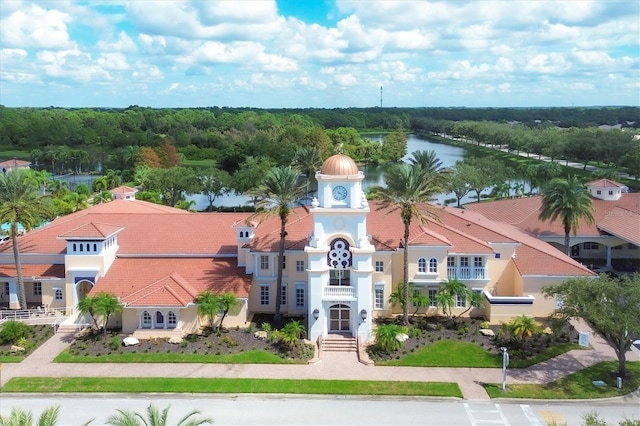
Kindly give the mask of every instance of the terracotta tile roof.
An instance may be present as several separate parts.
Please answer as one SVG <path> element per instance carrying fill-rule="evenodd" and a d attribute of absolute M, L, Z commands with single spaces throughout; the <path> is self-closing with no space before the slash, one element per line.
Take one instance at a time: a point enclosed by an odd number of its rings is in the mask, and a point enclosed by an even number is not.
<path fill-rule="evenodd" d="M 509 223 L 534 235 L 541 236 L 564 236 L 564 231 L 561 223 L 558 219 L 554 223 L 539 221 L 538 217 L 542 199 L 541 195 L 516 199 L 511 199 L 488 202 L 467 204 L 465 208 L 479 213 L 494 221 Z M 621 229 L 634 223 L 628 219 L 636 218 L 635 214 L 640 214 L 640 193 L 622 193 L 620 200 L 608 200 L 592 199 L 594 210 L 595 224 L 590 225 L 582 219 L 578 226 L 577 235 L 586 236 L 601 236 L 599 225 L 603 223 L 610 229 Z M 613 213 L 623 211 L 632 212 L 623 214 Z"/>
<path fill-rule="evenodd" d="M 598 179 L 600 180 L 596 180 L 586 183 L 585 186 L 606 187 L 622 187 L 626 186 L 615 181 L 608 179 Z"/>
<path fill-rule="evenodd" d="M 45 226 L 18 238 L 21 253 L 65 253 L 67 243 L 57 237 L 75 233 L 81 230 L 91 229 L 91 224 L 102 224 L 106 227 L 110 226 L 125 228 L 118 234 L 119 254 L 167 254 L 176 253 L 185 254 L 232 255 L 237 252 L 235 234 L 231 229 L 233 223 L 246 219 L 249 213 L 192 213 L 177 209 L 136 200 L 115 200 L 108 203 L 98 205 L 57 219 Z M 12 243 L 8 241 L 0 246 L 0 253 L 12 253 Z"/>
<path fill-rule="evenodd" d="M 8 167 L 13 168 L 14 166 L 18 168 L 19 167 L 25 168 L 23 167 L 28 166 L 32 163 L 31 162 L 23 160 L 17 159 L 9 159 L 11 160 L 7 160 L 0 162 L 0 168 L 3 167 Z"/>
<path fill-rule="evenodd" d="M 126 193 L 137 192 L 139 191 L 135 188 L 123 185 L 112 189 L 109 191 L 113 194 L 118 193 Z"/>
<path fill-rule="evenodd" d="M 91 291 L 93 295 L 100 292 L 108 292 L 135 306 L 182 306 L 192 302 L 197 295 L 206 290 L 216 293 L 231 292 L 238 297 L 244 298 L 248 297 L 252 276 L 245 273 L 244 268 L 236 267 L 236 259 L 186 258 L 118 258 L 114 262 L 106 276 L 99 279 Z M 146 297 L 145 292 L 151 293 Z"/>
<path fill-rule="evenodd" d="M 599 229 L 607 233 L 624 239 L 640 246 L 640 213 L 618 207 L 609 210 L 605 216 L 598 224 Z"/>
<path fill-rule="evenodd" d="M 60 235 L 59 238 L 65 239 L 84 238 L 104 239 L 114 234 L 123 229 L 122 227 L 113 225 L 92 222 L 87 224 L 86 224 Z"/>
<path fill-rule="evenodd" d="M 65 278 L 65 265 L 61 264 L 26 264 L 22 263 L 22 272 L 24 277 L 27 278 L 35 277 L 36 279 L 43 278 Z M 0 264 L 0 277 L 16 277 L 17 275 L 15 264 Z"/>

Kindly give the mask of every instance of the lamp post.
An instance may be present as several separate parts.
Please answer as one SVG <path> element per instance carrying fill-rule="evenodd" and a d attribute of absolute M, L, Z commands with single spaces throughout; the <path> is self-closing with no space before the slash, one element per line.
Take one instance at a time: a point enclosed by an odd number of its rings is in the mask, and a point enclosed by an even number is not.
<path fill-rule="evenodd" d="M 505 391 L 506 389 L 507 365 L 508 367 L 509 363 L 509 355 L 506 347 L 501 347 L 502 352 L 503 356 L 503 377 L 502 390 Z"/>
<path fill-rule="evenodd" d="M 314 320 L 318 320 L 319 316 L 319 311 L 316 307 L 312 313 Z"/>
<path fill-rule="evenodd" d="M 361 324 L 365 322 L 367 318 L 367 311 L 364 309 L 363 308 L 360 312 Z"/>

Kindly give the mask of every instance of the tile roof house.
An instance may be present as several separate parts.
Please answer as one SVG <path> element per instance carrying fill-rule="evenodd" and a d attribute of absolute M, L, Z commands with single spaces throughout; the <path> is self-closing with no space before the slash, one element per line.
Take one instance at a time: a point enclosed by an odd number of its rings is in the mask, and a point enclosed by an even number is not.
<path fill-rule="evenodd" d="M 73 309 L 81 298 L 105 291 L 118 297 L 125 308 L 110 324 L 144 337 L 196 332 L 204 325 L 193 300 L 203 291 L 232 292 L 243 302 L 241 311 L 224 322 L 230 326 L 247 324 L 253 314 L 275 312 L 280 224 L 277 217 L 259 221 L 247 213 L 194 213 L 133 199 L 119 199 L 59 218 L 19 238 L 28 303 Z M 294 208 L 287 223 L 281 310 L 286 315 L 307 317 L 309 338 L 314 340 L 330 333 L 348 333 L 370 342 L 374 318 L 401 313 L 399 307 L 390 305 L 388 297 L 403 276 L 403 226 L 399 214 L 367 200 L 361 185 L 364 175 L 347 155 L 338 154 L 328 159 L 317 173 L 318 191 L 310 209 Z M 430 297 L 431 305 L 420 310 L 426 314 L 436 313 L 434 296 L 442 282 L 454 277 L 484 296 L 485 306 L 471 312 L 495 323 L 522 314 L 543 317 L 555 309 L 555 302 L 541 296 L 541 287 L 570 277 L 595 275 L 587 268 L 546 243 L 506 221 L 497 221 L 476 211 L 424 204 L 420 206 L 438 218 L 412 222 L 409 241 L 409 275 L 417 290 Z M 11 243 L 0 245 L 0 287 L 4 306 L 17 307 L 17 285 Z M 464 300 L 459 300 L 455 309 L 461 312 L 466 309 Z"/>
<path fill-rule="evenodd" d="M 576 235 L 571 235 L 571 257 L 587 265 L 602 265 L 610 268 L 623 269 L 637 268 L 640 257 L 640 193 L 628 193 L 624 185 L 608 179 L 601 179 L 586 183 L 586 187 L 592 198 L 594 210 L 595 224 L 589 224 L 583 220 L 579 222 Z M 562 250 L 564 242 L 564 231 L 560 221 L 553 222 L 541 221 L 538 217 L 542 201 L 541 196 L 528 197 L 469 204 L 465 206 L 467 210 L 475 211 L 490 219 L 510 224 L 533 236 Z"/>

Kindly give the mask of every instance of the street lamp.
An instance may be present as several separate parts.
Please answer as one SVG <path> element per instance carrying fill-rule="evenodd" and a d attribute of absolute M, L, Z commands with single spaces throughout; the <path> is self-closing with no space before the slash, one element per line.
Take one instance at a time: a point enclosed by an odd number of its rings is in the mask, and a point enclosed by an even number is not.
<path fill-rule="evenodd" d="M 506 347 L 501 347 L 502 352 L 503 356 L 503 377 L 502 390 L 505 391 L 506 389 L 507 365 L 508 367 L 509 363 L 509 355 Z"/>
<path fill-rule="evenodd" d="M 367 317 L 367 311 L 364 309 L 363 308 L 360 312 L 360 316 L 362 320 L 362 322 L 366 321 Z"/>
<path fill-rule="evenodd" d="M 319 311 L 316 307 L 312 313 L 314 320 L 318 320 L 319 316 Z"/>

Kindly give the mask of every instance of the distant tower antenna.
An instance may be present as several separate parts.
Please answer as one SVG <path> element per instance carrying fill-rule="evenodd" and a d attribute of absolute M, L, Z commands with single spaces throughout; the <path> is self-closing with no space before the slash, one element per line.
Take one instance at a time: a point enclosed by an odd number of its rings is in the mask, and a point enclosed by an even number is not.
<path fill-rule="evenodd" d="M 380 106 L 382 109 L 383 101 L 383 88 L 384 87 L 380 86 Z"/>

